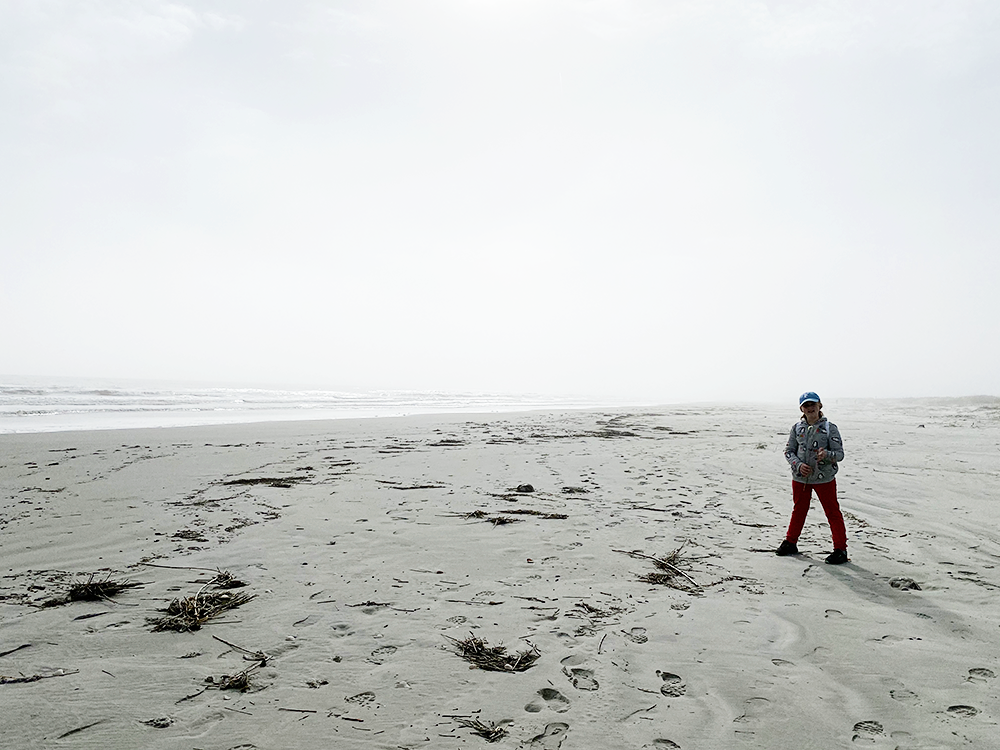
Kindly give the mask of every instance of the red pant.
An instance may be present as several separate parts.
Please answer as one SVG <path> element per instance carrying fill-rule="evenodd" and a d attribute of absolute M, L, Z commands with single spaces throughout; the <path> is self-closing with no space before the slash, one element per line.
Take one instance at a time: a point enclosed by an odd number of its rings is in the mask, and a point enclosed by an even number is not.
<path fill-rule="evenodd" d="M 832 532 L 833 544 L 835 549 L 847 549 L 847 541 L 845 524 L 837 498 L 836 479 L 827 483 L 817 484 L 806 484 L 801 482 L 793 481 L 793 496 L 794 508 L 786 537 L 788 541 L 796 543 L 802 531 L 810 505 L 812 493 L 814 489 L 824 510 Z"/>

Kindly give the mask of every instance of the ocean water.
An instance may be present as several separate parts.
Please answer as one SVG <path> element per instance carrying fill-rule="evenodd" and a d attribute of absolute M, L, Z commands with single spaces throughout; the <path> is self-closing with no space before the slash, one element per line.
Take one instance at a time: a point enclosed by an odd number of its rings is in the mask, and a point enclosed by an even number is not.
<path fill-rule="evenodd" d="M 48 385 L 5 384 L 0 379 L 0 434 L 9 433 L 180 426 L 257 422 L 402 416 L 416 414 L 513 412 L 539 409 L 588 408 L 613 405 L 599 400 L 530 395 L 389 391 L 354 393 L 318 390 L 275 390 L 251 388 L 155 388 L 70 384 Z"/>

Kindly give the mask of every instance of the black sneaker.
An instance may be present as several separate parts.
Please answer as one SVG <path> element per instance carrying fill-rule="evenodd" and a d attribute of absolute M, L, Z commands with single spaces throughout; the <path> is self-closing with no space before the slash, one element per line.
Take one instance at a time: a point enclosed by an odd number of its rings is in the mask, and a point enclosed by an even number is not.
<path fill-rule="evenodd" d="M 799 553 L 796 543 L 787 540 L 783 540 L 775 552 L 776 555 L 780 556 L 795 555 Z"/>
<path fill-rule="evenodd" d="M 826 564 L 837 565 L 848 562 L 849 560 L 846 549 L 835 549 L 825 560 Z"/>

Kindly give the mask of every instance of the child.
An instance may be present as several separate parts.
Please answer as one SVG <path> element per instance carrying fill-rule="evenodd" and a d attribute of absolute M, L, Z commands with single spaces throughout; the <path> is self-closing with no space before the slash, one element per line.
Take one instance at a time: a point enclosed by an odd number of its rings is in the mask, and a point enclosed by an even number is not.
<path fill-rule="evenodd" d="M 793 512 L 785 539 L 775 552 L 780 556 L 798 554 L 797 542 L 805 522 L 814 488 L 824 510 L 832 532 L 834 551 L 824 561 L 829 564 L 840 564 L 848 562 L 846 529 L 837 498 L 836 475 L 839 463 L 844 457 L 843 443 L 838 428 L 824 417 L 819 396 L 814 392 L 806 392 L 800 396 L 799 403 L 803 418 L 791 429 L 784 456 L 791 467 L 793 478 Z"/>

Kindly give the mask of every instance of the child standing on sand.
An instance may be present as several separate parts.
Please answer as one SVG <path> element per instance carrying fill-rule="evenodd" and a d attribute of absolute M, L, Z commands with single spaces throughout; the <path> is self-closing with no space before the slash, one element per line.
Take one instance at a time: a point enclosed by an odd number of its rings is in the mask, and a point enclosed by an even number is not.
<path fill-rule="evenodd" d="M 820 398 L 815 392 L 807 392 L 800 395 L 799 402 L 803 418 L 791 429 L 784 456 L 791 467 L 793 478 L 793 512 L 785 539 L 775 552 L 780 556 L 798 554 L 797 542 L 805 522 L 814 488 L 831 527 L 834 550 L 824 561 L 829 564 L 841 564 L 848 561 L 846 529 L 837 498 L 836 475 L 839 463 L 844 457 L 842 440 L 837 426 L 827 420 L 823 414 Z"/>

